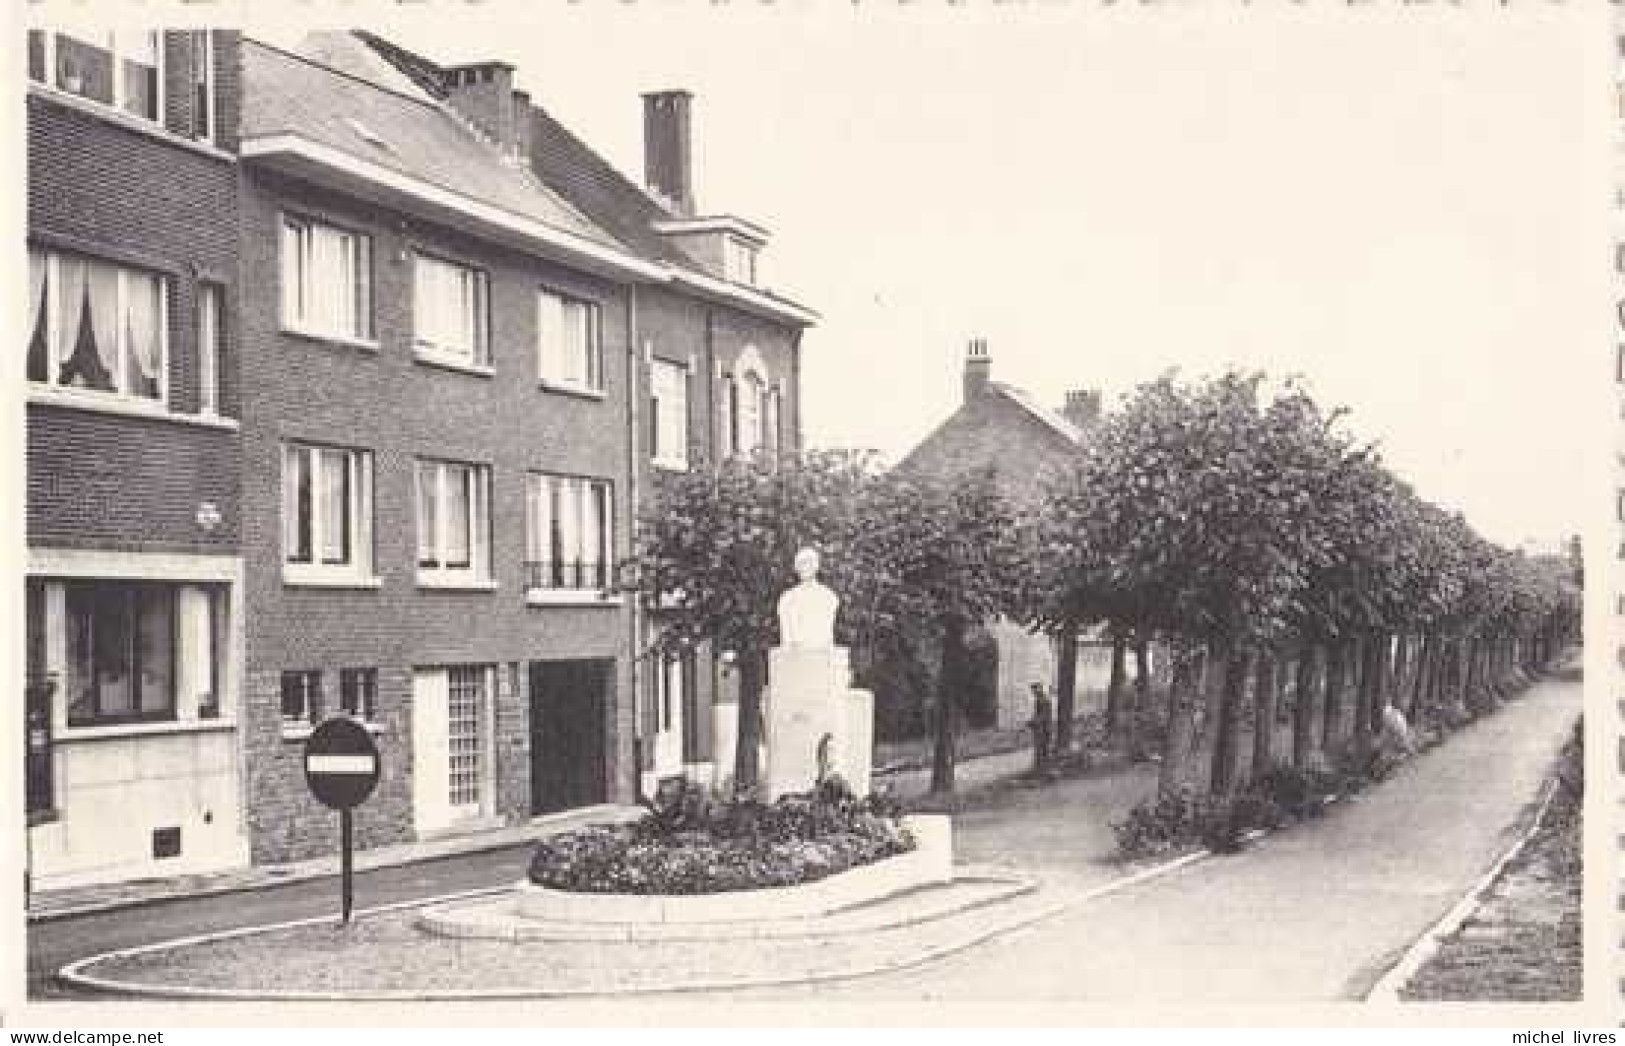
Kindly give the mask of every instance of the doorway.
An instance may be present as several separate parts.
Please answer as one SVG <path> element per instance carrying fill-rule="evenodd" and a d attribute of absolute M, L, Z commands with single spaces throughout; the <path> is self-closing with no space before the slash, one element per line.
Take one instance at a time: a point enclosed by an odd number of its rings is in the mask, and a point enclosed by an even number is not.
<path fill-rule="evenodd" d="M 609 658 L 531 662 L 529 672 L 531 813 L 544 814 L 605 802 L 607 797 L 606 778 L 607 710 L 611 704 L 615 662 Z"/>

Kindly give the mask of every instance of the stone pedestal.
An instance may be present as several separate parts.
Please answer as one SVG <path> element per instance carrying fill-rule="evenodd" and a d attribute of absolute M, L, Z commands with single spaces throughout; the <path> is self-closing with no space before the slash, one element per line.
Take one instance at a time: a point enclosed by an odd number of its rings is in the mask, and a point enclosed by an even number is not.
<path fill-rule="evenodd" d="M 848 653 L 844 647 L 791 646 L 774 648 L 769 654 L 769 690 L 765 696 L 766 756 L 763 779 L 769 801 L 784 794 L 810 791 L 820 777 L 819 745 L 827 744 L 828 769 L 844 778 L 860 796 L 868 793 L 872 758 L 872 695 L 851 689 Z"/>

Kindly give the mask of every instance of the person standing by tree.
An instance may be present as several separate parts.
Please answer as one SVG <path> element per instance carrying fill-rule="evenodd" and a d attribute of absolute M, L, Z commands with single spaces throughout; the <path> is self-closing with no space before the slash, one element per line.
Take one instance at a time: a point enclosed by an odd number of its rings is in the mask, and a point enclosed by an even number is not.
<path fill-rule="evenodd" d="M 1054 736 L 1054 706 L 1042 682 L 1036 681 L 1031 684 L 1034 701 L 1032 718 L 1029 724 L 1033 734 L 1034 764 L 1034 772 L 1041 772 L 1047 768 L 1051 760 L 1051 748 Z"/>

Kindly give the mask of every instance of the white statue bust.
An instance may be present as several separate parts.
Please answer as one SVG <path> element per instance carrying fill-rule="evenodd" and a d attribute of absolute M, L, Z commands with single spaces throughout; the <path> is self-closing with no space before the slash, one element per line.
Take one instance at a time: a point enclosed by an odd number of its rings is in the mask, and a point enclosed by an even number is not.
<path fill-rule="evenodd" d="M 811 547 L 798 550 L 793 564 L 801 582 L 783 592 L 778 602 L 778 612 L 781 645 L 829 649 L 834 647 L 834 620 L 840 600 L 833 591 L 816 579 L 820 565 L 819 553 Z"/>

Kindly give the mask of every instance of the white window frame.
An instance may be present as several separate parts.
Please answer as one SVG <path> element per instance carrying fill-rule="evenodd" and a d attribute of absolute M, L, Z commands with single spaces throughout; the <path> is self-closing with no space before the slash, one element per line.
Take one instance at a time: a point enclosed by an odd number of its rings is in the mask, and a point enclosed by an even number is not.
<path fill-rule="evenodd" d="M 335 703 L 335 711 L 339 714 L 346 715 L 364 724 L 378 723 L 378 669 L 372 666 L 346 666 L 338 669 L 338 685 Z M 358 707 L 353 710 L 345 708 L 345 684 L 348 679 L 370 679 L 371 687 L 370 695 L 358 695 Z"/>
<path fill-rule="evenodd" d="M 420 250 L 413 255 L 412 312 L 414 354 L 420 360 L 484 374 L 492 374 L 491 355 L 490 289 L 488 275 L 484 269 Z M 425 310 L 428 304 L 423 293 L 425 271 L 435 267 L 452 271 L 467 280 L 468 296 L 464 303 L 473 315 L 462 317 L 466 332 L 473 340 L 467 344 L 449 344 L 426 336 Z"/>
<path fill-rule="evenodd" d="M 655 405 L 655 418 L 650 430 L 653 438 L 651 459 L 654 466 L 673 471 L 685 471 L 689 468 L 690 380 L 693 363 L 679 364 L 656 356 L 651 358 L 650 369 L 651 399 Z M 680 398 L 680 421 L 672 422 L 667 393 L 673 393 Z"/>
<path fill-rule="evenodd" d="M 491 469 L 487 464 L 432 458 L 416 458 L 414 462 L 413 508 L 418 538 L 414 545 L 419 587 L 494 590 L 497 586 L 492 576 L 492 492 Z M 450 469 L 468 469 L 472 478 L 469 501 L 469 562 L 467 566 L 446 566 L 449 529 L 445 524 L 449 495 L 447 479 Z M 430 469 L 435 524 L 432 538 L 434 562 L 426 565 L 420 555 L 425 524 L 421 511 L 425 489 L 425 466 Z"/>
<path fill-rule="evenodd" d="M 289 669 L 281 672 L 279 676 L 279 718 L 284 734 L 305 734 L 311 730 L 322 711 L 319 700 L 323 694 L 326 674 L 318 669 Z M 288 715 L 281 701 L 284 683 L 289 676 L 298 676 L 304 685 L 302 691 L 303 704 L 301 713 L 298 717 Z"/>
<path fill-rule="evenodd" d="M 217 418 L 220 413 L 221 367 L 224 344 L 224 287 L 218 283 L 203 282 L 198 285 L 197 312 L 197 340 L 199 387 L 199 413 Z"/>
<path fill-rule="evenodd" d="M 529 602 L 571 601 L 589 597 L 594 601 L 607 601 L 600 598 L 613 581 L 616 551 L 616 511 L 614 482 L 606 478 L 531 471 L 526 477 L 526 595 Z M 574 540 L 575 547 L 563 549 L 564 563 L 579 563 L 599 567 L 604 575 L 604 584 L 571 584 L 569 578 L 557 586 L 551 583 L 533 584 L 530 564 L 551 562 L 551 542 L 553 519 L 551 508 L 551 491 L 559 488 L 561 509 L 565 521 L 564 542 L 567 546 Z M 595 535 L 595 559 L 587 555 L 586 544 Z M 600 493 L 597 509 L 591 508 L 594 497 Z M 591 534 L 590 522 L 596 522 L 596 535 Z"/>
<path fill-rule="evenodd" d="M 598 302 L 543 287 L 537 289 L 536 303 L 538 379 L 543 388 L 601 398 L 605 395 L 607 386 L 604 362 L 602 309 Z M 581 346 L 552 346 L 549 333 L 563 332 L 564 325 L 544 321 L 544 309 L 556 310 L 561 319 L 570 306 L 584 309 L 586 344 Z M 580 361 L 581 379 L 570 377 L 564 353 L 579 350 L 583 353 Z"/>
<path fill-rule="evenodd" d="M 42 79 L 34 82 L 50 90 L 117 113 L 123 116 L 162 128 L 166 128 L 166 109 L 167 43 L 162 30 L 146 30 L 154 43 L 155 68 L 154 115 L 150 117 L 126 109 L 121 64 L 121 60 L 128 52 L 119 48 L 121 37 L 118 32 L 108 33 L 106 47 L 110 54 L 112 65 L 112 102 L 107 102 L 58 86 L 56 80 L 57 39 L 59 30 L 35 30 L 42 34 Z M 60 33 L 77 38 L 80 34 Z"/>
<path fill-rule="evenodd" d="M 373 455 L 368 451 L 290 439 L 281 444 L 282 565 L 284 584 L 324 587 L 377 587 L 380 581 L 374 576 L 373 519 Z M 348 510 L 350 521 L 350 562 L 341 564 L 321 562 L 321 550 L 331 521 L 325 518 L 326 499 L 321 490 L 323 454 L 344 454 L 349 491 Z M 308 453 L 311 482 L 311 511 L 310 558 L 308 562 L 295 561 L 292 528 L 298 524 L 288 514 L 293 511 L 295 493 L 290 488 L 293 473 L 290 463 L 293 454 Z"/>
<path fill-rule="evenodd" d="M 374 322 L 375 293 L 372 237 L 367 233 L 296 213 L 284 212 L 278 222 L 278 291 L 280 324 L 284 331 L 318 339 L 377 349 Z M 337 323 L 326 327 L 324 318 L 311 316 L 311 304 L 321 275 L 315 272 L 315 238 L 318 230 L 350 238 L 351 248 L 349 262 L 355 279 L 349 289 L 354 313 L 354 330 L 339 330 Z M 296 246 L 298 267 L 296 272 L 290 272 L 290 234 Z"/>
<path fill-rule="evenodd" d="M 757 281 L 758 249 L 737 237 L 726 236 L 724 242 L 724 277 L 730 281 L 755 287 Z"/>
<path fill-rule="evenodd" d="M 42 247 L 31 247 L 29 254 L 44 256 L 46 267 L 46 380 L 30 382 L 37 387 L 47 387 L 66 396 L 85 396 L 105 401 L 112 400 L 164 409 L 169 407 L 170 328 L 170 277 L 163 273 L 88 255 L 73 255 L 79 260 L 116 269 L 115 313 L 118 318 L 116 327 L 114 371 L 117 382 L 122 385 L 129 368 L 128 328 L 124 318 L 128 302 L 128 277 L 132 274 L 156 280 L 159 291 L 158 307 L 158 394 L 157 398 L 135 395 L 121 387 L 107 390 L 60 384 L 57 380 L 62 362 L 71 354 L 71 347 L 62 345 L 61 319 L 61 263 L 66 253 Z M 29 301 L 24 348 L 31 337 L 35 314 Z"/>

